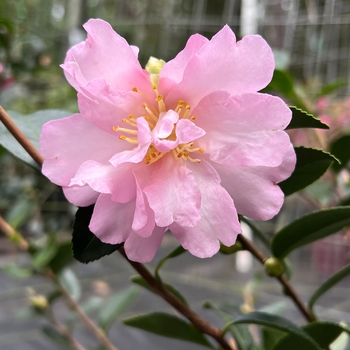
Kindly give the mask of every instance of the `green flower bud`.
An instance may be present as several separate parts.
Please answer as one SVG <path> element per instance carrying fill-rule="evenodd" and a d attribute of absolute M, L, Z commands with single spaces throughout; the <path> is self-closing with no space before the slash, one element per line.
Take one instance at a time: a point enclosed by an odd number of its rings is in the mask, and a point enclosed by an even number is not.
<path fill-rule="evenodd" d="M 265 272 L 270 276 L 274 277 L 278 277 L 282 275 L 285 269 L 285 266 L 283 261 L 274 257 L 271 257 L 266 260 L 264 264 Z"/>
<path fill-rule="evenodd" d="M 45 296 L 41 295 L 35 295 L 28 298 L 32 307 L 38 312 L 42 312 L 46 310 L 48 306 L 48 301 Z"/>
<path fill-rule="evenodd" d="M 158 82 L 158 77 L 160 72 L 162 68 L 166 62 L 164 60 L 155 58 L 151 56 L 148 61 L 144 69 L 150 73 L 151 73 L 151 82 L 155 85 L 157 86 Z"/>

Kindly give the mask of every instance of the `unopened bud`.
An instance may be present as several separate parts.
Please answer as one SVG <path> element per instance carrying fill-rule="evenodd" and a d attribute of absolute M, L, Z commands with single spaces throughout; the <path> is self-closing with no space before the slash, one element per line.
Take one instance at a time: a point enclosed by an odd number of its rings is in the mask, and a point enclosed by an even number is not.
<path fill-rule="evenodd" d="M 37 311 L 40 312 L 42 312 L 46 310 L 48 306 L 48 301 L 45 296 L 41 295 L 36 295 L 29 297 L 29 298 L 31 306 Z"/>
<path fill-rule="evenodd" d="M 273 257 L 271 257 L 266 260 L 264 264 L 265 272 L 270 276 L 274 277 L 278 277 L 282 275 L 285 269 L 285 266 L 283 261 L 277 258 Z"/>

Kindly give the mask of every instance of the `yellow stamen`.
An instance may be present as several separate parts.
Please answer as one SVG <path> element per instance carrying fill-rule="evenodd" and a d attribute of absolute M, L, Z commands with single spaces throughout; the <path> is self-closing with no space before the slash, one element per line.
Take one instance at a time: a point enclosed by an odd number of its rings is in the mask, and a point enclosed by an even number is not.
<path fill-rule="evenodd" d="M 137 124 L 136 123 L 131 121 L 124 118 L 123 117 L 122 122 L 123 122 L 131 126 L 136 127 L 137 127 Z"/>
<path fill-rule="evenodd" d="M 125 128 L 120 128 L 119 126 L 115 126 L 114 128 L 113 126 L 113 131 L 118 132 L 120 132 L 118 131 L 130 134 L 137 135 L 138 131 L 137 130 L 133 130 Z"/>
<path fill-rule="evenodd" d="M 197 119 L 196 118 L 195 116 L 191 116 L 191 118 L 189 118 L 193 121 Z"/>
<path fill-rule="evenodd" d="M 191 162 L 195 163 L 199 163 L 202 161 L 199 159 L 194 159 L 190 157 L 187 157 L 187 161 L 188 160 Z"/>
<path fill-rule="evenodd" d="M 146 103 L 143 103 L 143 106 L 144 108 L 153 120 L 156 122 L 158 121 L 158 117 L 150 110 Z M 147 117 L 146 119 L 147 115 L 145 118 L 147 121 Z"/>
<path fill-rule="evenodd" d="M 132 144 L 139 144 L 139 142 L 137 138 L 131 138 L 124 136 L 126 135 L 122 135 L 118 137 L 120 138 L 120 139 L 128 142 Z"/>
<path fill-rule="evenodd" d="M 162 95 L 158 95 L 156 99 L 155 99 L 158 104 L 158 108 L 160 112 L 166 112 L 166 107 L 164 102 L 163 97 Z"/>

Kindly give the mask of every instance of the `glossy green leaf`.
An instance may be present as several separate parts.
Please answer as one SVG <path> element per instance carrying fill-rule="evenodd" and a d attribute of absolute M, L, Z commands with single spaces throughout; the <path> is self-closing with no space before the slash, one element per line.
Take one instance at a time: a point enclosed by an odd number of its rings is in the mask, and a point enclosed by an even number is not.
<path fill-rule="evenodd" d="M 73 113 L 61 110 L 42 110 L 29 115 L 25 115 L 12 111 L 8 111 L 8 113 L 14 122 L 21 130 L 37 149 L 39 149 L 39 138 L 41 131 L 43 125 L 50 120 L 63 118 L 72 114 Z M 17 141 L 8 131 L 0 121 L 0 144 L 11 153 L 18 158 L 32 166 L 39 169 L 38 165 L 33 160 Z"/>
<path fill-rule="evenodd" d="M 321 350 L 317 343 L 303 330 L 298 327 L 288 320 L 280 316 L 270 314 L 261 312 L 254 312 L 241 316 L 240 316 L 229 323 L 225 326 L 225 331 L 231 324 L 255 324 L 273 328 L 277 330 L 283 331 L 289 334 L 291 334 L 300 339 L 300 343 L 305 344 L 305 346 L 308 346 L 308 350 Z"/>
<path fill-rule="evenodd" d="M 172 251 L 165 257 L 162 259 L 161 260 L 156 267 L 155 271 L 155 275 L 158 280 L 161 280 L 159 273 L 160 268 L 170 259 L 178 256 L 187 251 L 180 245 Z"/>
<path fill-rule="evenodd" d="M 252 350 L 254 346 L 254 343 L 253 338 L 247 326 L 245 325 L 232 325 L 228 328 L 228 332 L 230 332 L 234 338 L 238 347 L 238 350 Z"/>
<path fill-rule="evenodd" d="M 286 126 L 286 130 L 290 129 L 305 128 L 330 129 L 329 128 L 329 126 L 321 121 L 321 120 L 313 116 L 313 115 L 294 106 L 290 106 L 289 108 L 291 109 L 292 113 L 292 117 L 291 121 L 287 127 Z"/>
<path fill-rule="evenodd" d="M 271 246 L 271 250 L 274 256 L 281 259 L 285 258 L 290 252 L 300 247 L 321 239 L 337 232 L 350 224 L 350 206 L 346 207 L 336 207 L 329 209 L 325 209 L 310 213 L 294 221 L 277 232 L 272 241 Z"/>
<path fill-rule="evenodd" d="M 73 261 L 72 244 L 69 240 L 68 242 L 58 243 L 57 244 L 57 251 L 55 255 L 52 260 L 48 264 L 54 273 L 57 273 L 66 266 Z"/>
<path fill-rule="evenodd" d="M 126 289 L 118 292 L 113 296 L 107 300 L 101 305 L 99 315 L 99 324 L 102 329 L 106 331 L 120 314 L 134 301 L 138 294 L 139 289 L 135 287 L 130 287 Z"/>
<path fill-rule="evenodd" d="M 264 350 L 271 350 L 282 338 L 286 337 L 286 333 L 283 331 L 277 330 L 273 328 L 267 327 L 263 327 L 262 330 L 262 336 L 264 348 Z"/>
<path fill-rule="evenodd" d="M 334 171 L 338 172 L 342 169 L 345 168 L 350 160 L 350 135 L 346 135 L 341 137 L 333 142 L 330 147 L 330 151 L 333 155 L 339 159 L 340 163 L 336 162 L 333 163 L 332 168 Z"/>
<path fill-rule="evenodd" d="M 313 149 L 312 148 L 296 147 L 295 149 L 297 160 L 295 169 L 290 178 L 278 184 L 286 196 L 298 191 L 306 187 L 321 177 L 326 171 L 329 167 L 336 159 L 330 154 L 321 150 Z"/>
<path fill-rule="evenodd" d="M 294 80 L 291 74 L 283 70 L 275 69 L 273 75 L 272 79 L 267 88 L 271 88 L 288 96 L 289 95 L 293 93 L 294 89 Z"/>
<path fill-rule="evenodd" d="M 64 287 L 75 301 L 79 300 L 81 296 L 81 288 L 80 283 L 73 271 L 70 269 L 66 268 L 66 269 L 60 271 L 57 275 L 58 280 L 60 284 Z"/>
<path fill-rule="evenodd" d="M 121 247 L 124 244 L 112 244 L 104 243 L 91 232 L 89 228 L 90 221 L 93 213 L 94 205 L 86 207 L 81 207 L 77 210 L 73 227 L 72 246 L 74 258 L 83 263 L 87 263 L 99 259 L 104 256 L 112 253 Z"/>
<path fill-rule="evenodd" d="M 345 329 L 344 327 L 338 324 L 329 322 L 314 322 L 301 328 L 323 349 L 327 348 L 333 341 L 339 337 L 339 336 Z M 294 349 L 303 350 L 309 350 L 306 344 L 300 342 L 300 338 L 290 334 L 281 339 L 271 350 L 296 350 Z"/>
<path fill-rule="evenodd" d="M 313 294 L 310 299 L 308 303 L 308 306 L 311 312 L 313 312 L 313 308 L 316 301 L 323 295 L 327 292 L 335 285 L 350 274 L 350 264 L 349 264 L 338 271 L 325 281 Z"/>
<path fill-rule="evenodd" d="M 208 348 L 214 349 L 207 338 L 190 324 L 186 322 L 182 319 L 176 316 L 164 313 L 155 312 L 149 314 L 136 316 L 123 321 L 126 325 L 144 330 L 152 333 L 170 338 L 177 339 L 202 345 Z"/>
<path fill-rule="evenodd" d="M 132 276 L 130 279 L 132 282 L 156 294 L 158 293 L 140 276 Z M 188 305 L 187 301 L 186 300 L 182 294 L 174 287 L 171 285 L 166 283 L 162 283 L 163 286 L 185 304 Z"/>

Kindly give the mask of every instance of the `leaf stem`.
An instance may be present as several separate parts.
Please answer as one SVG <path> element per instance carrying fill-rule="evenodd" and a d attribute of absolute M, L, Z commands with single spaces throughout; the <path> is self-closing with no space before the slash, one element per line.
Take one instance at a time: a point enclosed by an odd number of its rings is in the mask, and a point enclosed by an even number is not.
<path fill-rule="evenodd" d="M 284 288 L 285 294 L 290 297 L 308 322 L 312 322 L 316 320 L 313 316 L 308 310 L 305 305 L 296 292 L 292 286 L 286 279 L 283 275 L 277 278 Z M 240 234 L 237 239 L 242 245 L 245 249 L 252 253 L 253 256 L 263 264 L 264 264 L 267 259 L 262 252 L 259 251 L 252 242 Z"/>
<path fill-rule="evenodd" d="M 43 163 L 43 159 L 39 152 L 24 134 L 13 121 L 9 115 L 7 113 L 2 107 L 0 104 L 0 120 L 5 126 L 8 130 L 16 139 L 27 152 L 40 167 Z"/>
<path fill-rule="evenodd" d="M 216 340 L 220 344 L 223 349 L 228 350 L 232 350 L 232 348 L 223 336 L 221 330 L 212 326 L 212 325 L 203 319 L 196 313 L 165 288 L 146 268 L 145 266 L 139 263 L 132 261 L 128 259 L 123 248 L 119 248 L 120 253 L 128 262 L 143 278 L 150 286 L 160 296 L 171 305 L 179 312 L 184 316 L 201 332 L 210 336 Z"/>

